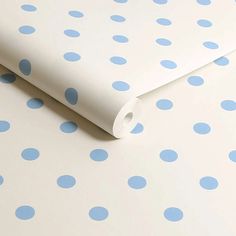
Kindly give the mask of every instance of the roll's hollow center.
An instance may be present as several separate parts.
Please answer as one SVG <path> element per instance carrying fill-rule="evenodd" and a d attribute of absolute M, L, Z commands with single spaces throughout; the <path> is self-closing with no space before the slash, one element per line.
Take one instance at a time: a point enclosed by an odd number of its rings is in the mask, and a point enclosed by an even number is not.
<path fill-rule="evenodd" d="M 130 112 L 126 114 L 124 118 L 124 125 L 126 125 L 130 123 L 132 121 L 133 117 L 133 113 L 131 112 Z"/>

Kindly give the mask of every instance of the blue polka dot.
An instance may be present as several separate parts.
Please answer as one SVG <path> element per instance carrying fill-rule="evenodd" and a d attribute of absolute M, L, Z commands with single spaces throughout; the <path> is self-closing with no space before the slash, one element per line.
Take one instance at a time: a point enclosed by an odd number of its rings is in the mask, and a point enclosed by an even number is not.
<path fill-rule="evenodd" d="M 220 66 L 224 66 L 229 64 L 229 59 L 228 58 L 223 56 L 224 57 L 221 57 L 215 60 L 214 61 L 215 64 Z"/>
<path fill-rule="evenodd" d="M 196 133 L 204 135 L 205 134 L 209 133 L 211 130 L 210 126 L 206 123 L 200 122 L 198 123 L 196 123 L 193 127 L 193 128 Z"/>
<path fill-rule="evenodd" d="M 236 162 L 236 150 L 232 150 L 229 154 L 230 155 L 228 155 L 230 160 L 234 162 Z"/>
<path fill-rule="evenodd" d="M 218 49 L 219 47 L 217 43 L 209 41 L 207 41 L 203 43 L 204 46 L 209 49 Z"/>
<path fill-rule="evenodd" d="M 110 17 L 113 21 L 118 22 L 124 22 L 126 20 L 125 17 L 118 15 L 113 15 Z"/>
<path fill-rule="evenodd" d="M 158 38 L 157 40 L 156 38 L 156 43 L 163 46 L 169 46 L 173 43 L 169 40 L 164 38 Z"/>
<path fill-rule="evenodd" d="M 60 126 L 60 130 L 65 133 L 71 133 L 76 131 L 78 127 L 76 123 L 71 121 L 69 121 L 62 123 Z"/>
<path fill-rule="evenodd" d="M 123 65 L 127 63 L 127 60 L 125 58 L 118 56 L 114 56 L 110 58 L 110 61 L 115 64 L 119 65 Z"/>
<path fill-rule="evenodd" d="M 22 158 L 26 160 L 36 160 L 39 156 L 39 151 L 37 149 L 33 148 L 27 148 L 23 150 L 21 154 Z"/>
<path fill-rule="evenodd" d="M 236 102 L 232 100 L 225 100 L 221 102 L 221 106 L 224 110 L 229 111 L 235 111 L 236 109 Z"/>
<path fill-rule="evenodd" d="M 95 150 L 91 151 L 90 156 L 91 159 L 95 161 L 103 161 L 107 159 L 108 157 L 108 153 L 103 149 L 93 149 Z"/>
<path fill-rule="evenodd" d="M 41 99 L 37 98 L 33 98 L 27 101 L 27 106 L 32 109 L 37 109 L 42 107 L 44 103 Z"/>
<path fill-rule="evenodd" d="M 157 101 L 156 104 L 157 108 L 158 108 L 162 110 L 168 110 L 172 108 L 173 106 L 173 105 L 172 101 L 171 101 L 167 99 L 161 99 Z"/>
<path fill-rule="evenodd" d="M 26 59 L 22 59 L 19 63 L 19 68 L 21 73 L 28 76 L 29 75 L 31 74 L 31 65 L 30 61 Z"/>
<path fill-rule="evenodd" d="M 171 207 L 169 208 L 167 208 L 164 212 L 164 217 L 168 220 L 174 222 L 180 221 L 183 217 L 183 213 L 182 210 L 178 209 L 180 208 Z"/>
<path fill-rule="evenodd" d="M 68 103 L 72 104 L 70 105 L 75 105 L 77 103 L 78 99 L 78 93 L 76 89 L 72 88 L 67 88 L 65 91 L 65 97 Z"/>
<path fill-rule="evenodd" d="M 168 2 L 168 0 L 153 0 L 154 3 L 162 5 L 163 4 L 169 3 Z"/>
<path fill-rule="evenodd" d="M 167 149 L 162 151 L 161 150 L 160 157 L 161 159 L 166 162 L 172 162 L 177 160 L 178 156 L 177 152 L 173 150 L 169 149 Z"/>
<path fill-rule="evenodd" d="M 81 34 L 77 31 L 72 29 L 66 29 L 68 30 L 64 30 L 64 34 L 67 36 L 72 37 L 79 37 L 80 35 Z"/>
<path fill-rule="evenodd" d="M 23 206 L 18 207 L 15 212 L 16 217 L 22 220 L 27 220 L 33 218 L 35 214 L 35 212 L 34 208 L 31 208 L 33 207 L 27 205 L 23 205 Z"/>
<path fill-rule="evenodd" d="M 2 185 L 4 181 L 4 179 L 0 174 L 0 185 Z"/>
<path fill-rule="evenodd" d="M 211 1 L 209 0 L 197 0 L 197 2 L 201 5 L 210 5 L 211 3 Z"/>
<path fill-rule="evenodd" d="M 174 69 L 178 66 L 177 65 L 174 61 L 168 60 L 163 60 L 159 63 L 164 67 L 170 69 Z"/>
<path fill-rule="evenodd" d="M 21 26 L 19 29 L 19 32 L 23 34 L 28 34 L 26 35 L 31 34 L 35 32 L 35 28 L 31 26 L 27 25 L 23 25 L 25 26 Z"/>
<path fill-rule="evenodd" d="M 8 73 L 0 75 L 0 82 L 5 83 L 12 83 L 16 80 L 16 76 L 14 74 L 10 73 Z"/>
<path fill-rule="evenodd" d="M 131 133 L 134 134 L 138 134 L 143 132 L 144 128 L 144 127 L 141 123 L 137 123 L 135 127 L 132 129 Z"/>
<path fill-rule="evenodd" d="M 212 26 L 212 22 L 208 20 L 204 19 L 201 19 L 197 21 L 197 23 L 199 26 L 207 28 Z"/>
<path fill-rule="evenodd" d="M 58 186 L 60 186 L 62 188 L 69 188 L 73 187 L 76 183 L 76 181 L 74 177 L 69 175 L 65 175 L 58 177 L 57 182 Z"/>
<path fill-rule="evenodd" d="M 172 24 L 172 23 L 169 19 L 163 18 L 158 18 L 156 21 L 157 23 L 164 26 L 168 26 Z"/>
<path fill-rule="evenodd" d="M 0 120 L 0 132 L 5 132 L 10 129 L 10 123 L 6 121 L 2 120 Z"/>
<path fill-rule="evenodd" d="M 32 12 L 33 12 L 37 10 L 37 9 L 34 5 L 30 4 L 25 4 L 20 7 L 25 11 Z"/>
<path fill-rule="evenodd" d="M 130 88 L 129 84 L 123 81 L 116 81 L 112 83 L 112 87 L 116 90 L 121 91 L 126 91 L 130 89 Z"/>
<path fill-rule="evenodd" d="M 195 86 L 199 86 L 203 84 L 204 82 L 203 78 L 199 76 L 189 76 L 187 80 L 190 85 Z"/>
<path fill-rule="evenodd" d="M 127 0 L 114 0 L 115 2 L 120 3 L 125 3 L 129 1 Z"/>
<path fill-rule="evenodd" d="M 121 43 L 125 43 L 128 42 L 128 38 L 126 36 L 122 35 L 115 35 L 112 37 L 114 41 Z"/>
<path fill-rule="evenodd" d="M 212 190 L 217 188 L 218 186 L 218 182 L 216 178 L 209 176 L 205 176 L 207 177 L 204 177 L 200 179 L 200 183 L 201 187 L 208 190 Z"/>
<path fill-rule="evenodd" d="M 70 10 L 72 11 L 69 11 L 69 15 L 76 18 L 80 18 L 84 16 L 82 12 L 74 10 Z"/>
<path fill-rule="evenodd" d="M 81 56 L 77 53 L 73 52 L 68 52 L 64 54 L 64 59 L 68 61 L 73 62 L 80 60 Z"/>
<path fill-rule="evenodd" d="M 103 207 L 99 206 L 97 206 L 92 208 L 91 208 L 89 212 L 89 214 L 90 218 L 97 221 L 101 221 L 106 219 L 108 217 L 109 213 L 107 209 Z"/>
<path fill-rule="evenodd" d="M 140 176 L 133 176 L 128 179 L 128 184 L 131 188 L 136 189 L 141 189 L 145 187 L 147 183 L 144 177 Z"/>

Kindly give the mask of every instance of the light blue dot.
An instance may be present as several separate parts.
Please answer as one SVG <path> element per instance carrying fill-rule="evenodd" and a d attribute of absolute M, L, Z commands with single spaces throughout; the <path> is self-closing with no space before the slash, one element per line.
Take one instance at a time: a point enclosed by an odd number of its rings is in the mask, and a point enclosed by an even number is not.
<path fill-rule="evenodd" d="M 35 211 L 33 207 L 27 205 L 23 205 L 23 206 L 18 207 L 15 212 L 16 217 L 22 220 L 27 220 L 33 218 L 35 214 Z"/>
<path fill-rule="evenodd" d="M 210 176 L 206 176 L 200 179 L 200 183 L 201 187 L 208 190 L 212 190 L 217 188 L 218 186 L 218 182 L 216 178 Z"/>
<path fill-rule="evenodd" d="M 68 61 L 73 62 L 80 60 L 81 56 L 77 53 L 73 52 L 68 52 L 64 54 L 64 59 Z"/>
<path fill-rule="evenodd" d="M 127 43 L 128 42 L 128 38 L 126 36 L 122 35 L 115 35 L 112 37 L 114 41 L 121 43 Z"/>
<path fill-rule="evenodd" d="M 127 0 L 114 0 L 115 2 L 120 3 L 125 3 L 129 1 Z"/>
<path fill-rule="evenodd" d="M 225 100 L 221 102 L 221 106 L 224 110 L 229 111 L 235 111 L 236 109 L 236 101 L 230 100 Z"/>
<path fill-rule="evenodd" d="M 161 109 L 162 110 L 168 110 L 172 108 L 173 106 L 173 104 L 171 100 L 165 99 L 161 99 L 157 101 L 156 104 L 157 108 Z"/>
<path fill-rule="evenodd" d="M 28 34 L 26 35 L 31 34 L 35 32 L 35 28 L 31 26 L 27 25 L 23 25 L 25 26 L 21 26 L 19 29 L 19 32 L 23 34 Z"/>
<path fill-rule="evenodd" d="M 228 58 L 223 56 L 224 57 L 221 57 L 215 60 L 214 61 L 215 64 L 220 66 L 224 66 L 229 64 L 229 59 Z"/>
<path fill-rule="evenodd" d="M 168 0 L 153 0 L 154 3 L 162 5 L 163 4 L 167 4 L 168 2 Z"/>
<path fill-rule="evenodd" d="M 197 23 L 199 26 L 207 28 L 212 26 L 212 22 L 208 20 L 204 19 L 199 19 L 197 22 Z"/>
<path fill-rule="evenodd" d="M 228 155 L 230 160 L 234 162 L 236 162 L 236 150 L 232 150 L 229 154 L 230 155 Z"/>
<path fill-rule="evenodd" d="M 144 128 L 144 127 L 141 123 L 137 123 L 135 127 L 132 129 L 131 133 L 134 134 L 138 134 L 143 132 Z"/>
<path fill-rule="evenodd" d="M 203 43 L 204 46 L 209 49 L 218 49 L 219 47 L 217 43 L 209 41 L 207 41 Z"/>
<path fill-rule="evenodd" d="M 123 65 L 127 63 L 127 60 L 125 58 L 118 56 L 114 56 L 110 58 L 110 61 L 115 64 L 119 65 Z"/>
<path fill-rule="evenodd" d="M 203 135 L 209 133 L 211 131 L 211 127 L 206 123 L 201 122 L 197 123 L 193 126 L 194 131 L 199 134 Z"/>
<path fill-rule="evenodd" d="M 16 76 L 14 74 L 10 73 L 6 73 L 1 75 L 0 76 L 0 82 L 5 83 L 12 83 L 16 80 Z"/>
<path fill-rule="evenodd" d="M 130 88 L 129 84 L 123 81 L 116 81 L 112 83 L 112 87 L 116 90 L 121 91 L 126 91 L 130 89 Z"/>
<path fill-rule="evenodd" d="M 197 0 L 197 2 L 201 5 L 210 5 L 211 3 L 211 1 L 209 0 Z"/>
<path fill-rule="evenodd" d="M 64 30 L 64 34 L 69 37 L 79 37 L 80 35 L 81 34 L 77 31 L 72 29 L 66 29 L 68 30 Z"/>
<path fill-rule="evenodd" d="M 92 208 L 91 208 L 89 212 L 89 214 L 90 218 L 97 221 L 101 221 L 106 219 L 108 217 L 109 213 L 107 209 L 103 207 L 99 206 L 97 206 Z"/>
<path fill-rule="evenodd" d="M 58 177 L 57 182 L 58 186 L 60 186 L 62 188 L 69 188 L 73 187 L 76 183 L 76 181 L 74 177 L 69 175 L 65 175 Z"/>
<path fill-rule="evenodd" d="M 19 63 L 19 68 L 21 73 L 28 76 L 29 75 L 31 74 L 31 65 L 30 61 L 26 59 L 22 59 Z"/>
<path fill-rule="evenodd" d="M 113 21 L 118 22 L 124 22 L 126 20 L 125 17 L 124 17 L 120 15 L 113 15 L 110 17 Z"/>
<path fill-rule="evenodd" d="M 5 132 L 10 129 L 10 123 L 8 121 L 0 120 L 0 132 Z"/>
<path fill-rule="evenodd" d="M 29 161 L 33 160 L 35 160 L 39 157 L 39 153 L 40 154 L 38 150 L 34 148 L 27 148 L 23 150 L 21 154 L 22 158 L 26 160 L 31 160 Z"/>
<path fill-rule="evenodd" d="M 164 38 L 158 38 L 157 40 L 156 38 L 156 43 L 163 46 L 169 46 L 173 43 L 169 40 Z"/>
<path fill-rule="evenodd" d="M 178 66 L 177 65 L 174 61 L 168 60 L 163 60 L 159 63 L 164 67 L 170 69 L 174 69 Z"/>
<path fill-rule="evenodd" d="M 181 209 L 174 207 L 169 207 L 171 208 L 167 208 L 164 212 L 164 217 L 168 220 L 174 222 L 180 221 L 183 217 L 183 213 Z"/>
<path fill-rule="evenodd" d="M 163 161 L 168 162 L 173 162 L 177 160 L 178 156 L 177 152 L 173 150 L 169 149 L 167 149 L 160 152 L 160 157 Z"/>
<path fill-rule="evenodd" d="M 169 19 L 163 18 L 158 18 L 156 21 L 157 23 L 164 26 L 168 26 L 172 24 L 172 23 Z"/>
<path fill-rule="evenodd" d="M 93 149 L 95 150 L 91 151 L 90 156 L 91 159 L 95 161 L 103 161 L 107 159 L 108 158 L 108 154 L 106 150 L 102 149 Z"/>
<path fill-rule="evenodd" d="M 74 10 L 70 10 L 72 11 L 69 11 L 69 15 L 76 18 L 80 18 L 84 16 L 82 12 Z"/>
<path fill-rule="evenodd" d="M 2 177 L 0 174 L 0 185 L 2 185 L 4 181 L 3 175 Z"/>
<path fill-rule="evenodd" d="M 190 85 L 195 86 L 199 86 L 203 84 L 204 82 L 203 78 L 199 76 L 189 76 L 187 80 Z"/>
<path fill-rule="evenodd" d="M 67 122 L 63 122 L 60 126 L 60 130 L 65 133 L 71 133 L 76 131 L 78 127 L 76 123 L 71 121 L 65 121 Z"/>
<path fill-rule="evenodd" d="M 23 4 L 25 5 L 21 5 L 21 7 L 24 11 L 33 12 L 37 10 L 37 9 L 34 5 L 30 4 Z"/>
<path fill-rule="evenodd" d="M 128 184 L 131 188 L 136 189 L 141 189 L 145 187 L 147 183 L 145 178 L 141 176 L 133 176 L 128 179 Z"/>
<path fill-rule="evenodd" d="M 77 103 L 78 99 L 78 93 L 76 89 L 72 88 L 67 88 L 65 91 L 65 97 L 68 103 L 72 104 L 70 105 L 75 105 Z"/>
<path fill-rule="evenodd" d="M 41 99 L 37 98 L 33 98 L 27 101 L 27 106 L 32 109 L 37 109 L 42 107 L 44 103 Z"/>

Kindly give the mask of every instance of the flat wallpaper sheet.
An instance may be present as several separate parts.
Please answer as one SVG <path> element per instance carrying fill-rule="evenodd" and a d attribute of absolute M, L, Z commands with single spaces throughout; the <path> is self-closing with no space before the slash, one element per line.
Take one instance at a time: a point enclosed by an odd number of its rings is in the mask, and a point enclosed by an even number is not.
<path fill-rule="evenodd" d="M 236 2 L 232 0 L 87 0 L 36 0 L 32 1 L 12 0 L 0 0 L 0 216 L 0 236 L 79 236 L 160 236 L 235 236 L 236 198 L 235 184 L 236 174 L 236 63 Z"/>
<path fill-rule="evenodd" d="M 236 156 L 236 96 L 235 92 L 236 82 L 236 54 L 234 53 L 142 97 L 144 112 L 138 123 L 129 136 L 122 139 L 115 139 L 110 135 L 31 85 L 2 67 L 0 71 L 0 179 L 0 235 L 9 236 L 44 236 L 53 235 L 62 236 L 93 235 L 114 236 L 155 236 L 159 235 L 194 236 L 236 236 L 235 224 L 236 212 L 235 202 Z"/>
<path fill-rule="evenodd" d="M 205 65 L 235 49 L 236 33 L 235 23 L 236 19 L 236 3 L 232 0 L 180 0 L 103 0 L 99 1 L 89 0 L 45 0 L 26 2 L 22 0 L 1 0 L 0 43 L 0 63 L 86 118 L 116 137 L 122 137 L 132 129 L 138 119 L 140 107 L 136 97 L 170 82 L 200 67 Z"/>

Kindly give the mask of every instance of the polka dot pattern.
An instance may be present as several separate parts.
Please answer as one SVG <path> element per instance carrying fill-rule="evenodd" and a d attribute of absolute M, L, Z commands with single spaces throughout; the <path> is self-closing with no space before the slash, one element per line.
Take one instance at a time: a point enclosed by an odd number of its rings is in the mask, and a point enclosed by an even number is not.
<path fill-rule="evenodd" d="M 134 134 L 139 134 L 143 132 L 144 131 L 144 127 L 141 123 L 137 123 L 135 127 L 132 129 L 131 133 Z"/>
<path fill-rule="evenodd" d="M 91 159 L 95 161 L 103 161 L 107 159 L 108 158 L 108 154 L 106 150 L 102 149 L 93 149 L 95 150 L 91 151 L 90 156 Z"/>
<path fill-rule="evenodd" d="M 177 65 L 174 61 L 168 60 L 163 60 L 160 62 L 161 66 L 162 66 L 168 69 L 174 69 L 178 66 Z"/>
<path fill-rule="evenodd" d="M 0 120 L 0 133 L 8 131 L 10 128 L 10 123 L 9 122 L 4 120 Z"/>
<path fill-rule="evenodd" d="M 178 156 L 177 152 L 173 150 L 169 149 L 164 149 L 166 150 L 162 150 L 160 153 L 160 157 L 163 161 L 168 162 L 173 162 L 177 160 Z"/>
<path fill-rule="evenodd" d="M 130 88 L 129 84 L 123 81 L 116 81 L 112 83 L 112 86 L 115 90 L 120 91 L 126 91 L 130 89 Z"/>
<path fill-rule="evenodd" d="M 31 73 L 31 65 L 30 61 L 26 59 L 22 59 L 19 63 L 19 69 L 21 73 L 27 76 L 29 76 Z"/>
<path fill-rule="evenodd" d="M 170 110 L 173 106 L 173 102 L 171 100 L 167 99 L 161 99 L 156 102 L 156 107 L 161 110 Z"/>
<path fill-rule="evenodd" d="M 133 189 L 141 189 L 145 187 L 147 183 L 145 178 L 141 176 L 133 176 L 129 178 L 128 181 L 128 185 Z"/>
<path fill-rule="evenodd" d="M 14 74 L 10 73 L 7 73 L 0 75 L 0 82 L 8 84 L 8 83 L 12 83 L 16 80 L 16 76 Z"/>
<path fill-rule="evenodd" d="M 40 153 L 39 152 L 36 148 L 27 148 L 23 150 L 21 154 L 22 158 L 29 161 L 35 160 L 39 157 Z"/>
<path fill-rule="evenodd" d="M 21 220 L 28 220 L 34 217 L 35 213 L 35 211 L 33 207 L 27 205 L 23 205 L 23 206 L 18 207 L 15 212 L 16 217 Z"/>
<path fill-rule="evenodd" d="M 230 100 L 225 100 L 221 102 L 221 105 L 222 109 L 223 109 L 227 111 L 236 111 L 236 101 Z"/>
<path fill-rule="evenodd" d="M 197 123 L 193 126 L 194 131 L 198 134 L 203 135 L 208 134 L 211 130 L 211 128 L 207 123 L 201 122 Z"/>
<path fill-rule="evenodd" d="M 67 88 L 65 91 L 65 97 L 68 103 L 71 103 L 69 104 L 73 105 L 77 104 L 78 100 L 78 93 L 76 89 L 72 88 Z"/>
<path fill-rule="evenodd" d="M 201 187 L 207 190 L 212 190 L 217 188 L 218 186 L 218 182 L 216 178 L 209 176 L 204 176 L 206 177 L 202 177 L 200 180 L 200 183 Z"/>
<path fill-rule="evenodd" d="M 64 58 L 66 61 L 73 62 L 78 61 L 82 58 L 81 57 L 78 53 L 74 52 L 68 52 L 64 54 Z"/>
<path fill-rule="evenodd" d="M 35 32 L 35 28 L 33 26 L 25 25 L 23 27 L 22 25 L 19 29 L 19 32 L 23 34 L 27 35 L 31 34 Z"/>
<path fill-rule="evenodd" d="M 189 76 L 187 80 L 190 85 L 195 86 L 200 86 L 204 83 L 204 79 L 200 76 Z"/>
<path fill-rule="evenodd" d="M 223 56 L 224 57 L 221 57 L 215 60 L 214 61 L 215 64 L 221 66 L 225 66 L 229 64 L 229 62 L 228 58 Z"/>
<path fill-rule="evenodd" d="M 168 221 L 175 222 L 182 220 L 183 216 L 183 213 L 181 209 L 174 207 L 169 207 L 171 208 L 167 208 L 164 212 L 164 216 Z"/>
<path fill-rule="evenodd" d="M 97 206 L 92 208 L 91 208 L 89 212 L 89 217 L 93 220 L 98 221 L 102 221 L 106 219 L 109 215 L 109 213 L 107 209 L 103 207 L 99 206 Z"/>
<path fill-rule="evenodd" d="M 76 183 L 76 181 L 74 177 L 69 175 L 65 175 L 58 177 L 57 182 L 58 186 L 62 188 L 72 188 Z"/>
<path fill-rule="evenodd" d="M 27 101 L 27 106 L 32 109 L 37 109 L 42 107 L 44 103 L 43 100 L 42 100 L 39 98 L 33 98 Z"/>
<path fill-rule="evenodd" d="M 76 123 L 72 121 L 65 121 L 67 122 L 63 122 L 60 126 L 60 130 L 65 133 L 72 133 L 76 131 L 78 127 Z"/>

